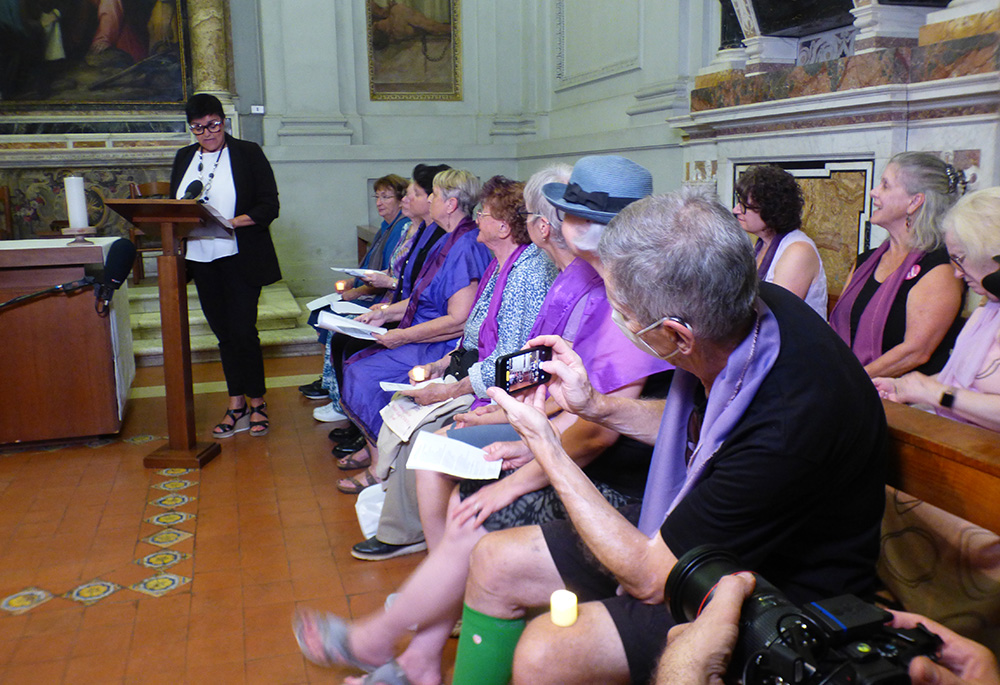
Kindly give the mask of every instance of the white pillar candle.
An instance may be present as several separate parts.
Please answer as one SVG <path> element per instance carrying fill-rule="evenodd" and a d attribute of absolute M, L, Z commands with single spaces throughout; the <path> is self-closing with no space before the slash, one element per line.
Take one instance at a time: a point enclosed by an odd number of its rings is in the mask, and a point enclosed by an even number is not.
<path fill-rule="evenodd" d="M 69 225 L 72 228 L 87 228 L 89 224 L 86 203 L 83 178 L 70 176 L 64 179 Z"/>
<path fill-rule="evenodd" d="M 426 378 L 426 372 L 423 366 L 417 366 L 412 368 L 410 374 L 413 381 L 418 383 L 423 382 Z"/>
<path fill-rule="evenodd" d="M 573 592 L 566 590 L 557 590 L 552 593 L 550 600 L 550 614 L 552 622 L 556 625 L 562 627 L 572 626 L 577 621 L 577 597 Z"/>

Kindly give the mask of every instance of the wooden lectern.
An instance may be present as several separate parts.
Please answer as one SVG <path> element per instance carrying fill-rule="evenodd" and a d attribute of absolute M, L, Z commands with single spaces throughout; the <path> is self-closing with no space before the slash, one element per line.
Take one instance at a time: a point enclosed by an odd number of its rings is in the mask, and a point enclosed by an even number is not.
<path fill-rule="evenodd" d="M 194 200 L 125 199 L 121 200 L 106 200 L 105 204 L 130 222 L 145 229 L 158 226 L 164 254 L 157 256 L 161 322 L 163 339 L 166 403 L 169 442 L 146 456 L 143 463 L 146 468 L 200 468 L 220 453 L 222 447 L 216 442 L 197 442 L 195 433 L 193 388 L 190 357 L 190 345 L 185 270 L 181 240 L 197 228 L 210 228 L 230 235 L 232 230 L 226 227 L 203 205 Z"/>

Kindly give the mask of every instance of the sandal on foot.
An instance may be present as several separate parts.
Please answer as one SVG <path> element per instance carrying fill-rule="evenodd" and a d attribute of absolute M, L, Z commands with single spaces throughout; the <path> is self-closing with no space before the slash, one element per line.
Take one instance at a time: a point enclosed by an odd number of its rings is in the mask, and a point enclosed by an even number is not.
<path fill-rule="evenodd" d="M 368 469 L 357 476 L 345 478 L 338 481 L 336 486 L 339 491 L 345 494 L 358 494 L 365 489 L 380 482 L 376 478 Z"/>
<path fill-rule="evenodd" d="M 376 666 L 362 662 L 351 651 L 348 639 L 349 631 L 348 625 L 334 614 L 311 611 L 300 611 L 295 614 L 292 621 L 295 638 L 302 653 L 310 662 L 325 667 L 344 665 L 356 668 L 369 673 L 379 670 Z M 312 627 L 321 644 L 317 646 L 308 644 L 308 637 L 306 633 Z"/>
<path fill-rule="evenodd" d="M 394 658 L 389 661 L 365 676 L 362 681 L 363 685 L 411 685 L 411 682 L 402 668 Z"/>
<path fill-rule="evenodd" d="M 212 436 L 219 439 L 231 437 L 239 432 L 247 431 L 250 427 L 249 417 L 250 411 L 248 405 L 244 405 L 241 409 L 236 410 L 228 408 L 222 422 L 218 423 L 212 431 Z M 227 418 L 232 419 L 233 423 L 226 423 Z"/>
<path fill-rule="evenodd" d="M 255 406 L 250 405 L 250 411 L 251 419 L 249 422 L 250 435 L 256 437 L 261 437 L 266 435 L 269 431 L 269 422 L 266 410 L 267 406 L 265 402 Z M 254 413 L 263 416 L 265 420 L 251 420 Z"/>
<path fill-rule="evenodd" d="M 337 467 L 342 470 L 353 470 L 370 467 L 372 461 L 371 456 L 366 447 L 362 450 L 342 458 L 337 458 L 336 463 Z M 360 458 L 356 458 L 358 454 L 363 454 Z"/>

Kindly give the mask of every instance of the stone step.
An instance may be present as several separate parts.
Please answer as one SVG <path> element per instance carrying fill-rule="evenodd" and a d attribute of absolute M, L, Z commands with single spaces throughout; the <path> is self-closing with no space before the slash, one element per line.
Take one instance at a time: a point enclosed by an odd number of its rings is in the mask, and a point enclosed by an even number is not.
<path fill-rule="evenodd" d="M 295 298 L 283 282 L 262 288 L 258 314 L 258 328 L 264 355 L 270 357 L 312 355 L 323 351 L 316 341 L 316 332 L 307 323 L 309 313 L 305 305 L 312 297 Z M 129 293 L 134 352 L 138 366 L 162 365 L 163 354 L 160 324 L 158 290 L 156 285 L 130 286 Z M 213 361 L 218 359 L 217 341 L 210 329 L 201 310 L 193 284 L 187 287 L 192 362 Z"/>

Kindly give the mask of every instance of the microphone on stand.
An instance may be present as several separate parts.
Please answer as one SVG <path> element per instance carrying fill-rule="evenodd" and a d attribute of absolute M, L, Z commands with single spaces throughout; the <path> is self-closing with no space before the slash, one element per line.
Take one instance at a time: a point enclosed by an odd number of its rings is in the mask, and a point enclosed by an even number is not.
<path fill-rule="evenodd" d="M 185 190 L 184 194 L 181 199 L 184 200 L 190 200 L 195 199 L 203 192 L 203 183 L 199 180 L 196 179 L 189 184 Z"/>
<path fill-rule="evenodd" d="M 96 305 L 98 314 L 105 315 L 116 290 L 120 288 L 127 278 L 132 268 L 136 254 L 136 246 L 129 239 L 121 238 L 111 244 L 105 261 L 103 281 L 95 287 Z"/>

